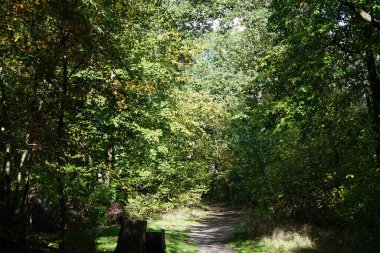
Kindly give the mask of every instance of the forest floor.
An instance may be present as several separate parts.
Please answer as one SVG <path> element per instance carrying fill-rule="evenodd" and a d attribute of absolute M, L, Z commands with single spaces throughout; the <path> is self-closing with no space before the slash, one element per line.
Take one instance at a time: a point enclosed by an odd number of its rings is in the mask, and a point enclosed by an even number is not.
<path fill-rule="evenodd" d="M 340 237 L 336 232 L 318 228 L 308 225 L 297 226 L 272 223 L 265 220 L 261 220 L 250 213 L 235 210 L 227 206 L 203 204 L 197 207 L 174 210 L 158 219 L 148 221 L 148 231 L 158 231 L 165 230 L 166 244 L 167 253 L 283 253 L 329 253 L 354 252 L 340 242 Z M 96 231 L 80 231 L 67 233 L 67 239 L 69 252 L 74 253 L 88 252 L 105 253 L 112 253 L 116 246 L 119 226 L 108 226 Z M 41 239 L 52 247 L 57 247 L 57 243 L 52 238 L 53 234 L 40 234 Z"/>
<path fill-rule="evenodd" d="M 215 252 L 220 253 L 229 253 L 236 252 L 229 246 L 225 244 L 233 237 L 235 227 L 239 222 L 240 212 L 227 207 L 223 207 L 219 205 L 203 205 L 196 208 L 188 208 L 180 209 L 164 215 L 161 219 L 157 220 L 148 221 L 148 230 L 155 231 L 165 230 L 167 253 L 211 253 Z M 97 252 L 112 253 L 116 245 L 119 226 L 114 226 L 106 228 L 100 232 L 96 240 Z"/>
<path fill-rule="evenodd" d="M 199 252 L 195 244 L 189 240 L 188 234 L 191 228 L 198 225 L 198 221 L 204 218 L 209 213 L 210 209 L 208 206 L 204 206 L 197 208 L 186 208 L 175 210 L 162 216 L 161 219 L 148 221 L 148 231 L 161 231 L 161 228 L 165 230 L 166 249 L 168 253 L 199 253 Z M 98 253 L 112 253 L 116 246 L 117 238 L 119 229 L 119 225 L 105 228 L 99 234 L 96 240 L 97 250 Z"/>
<path fill-rule="evenodd" d="M 226 245 L 229 239 L 233 236 L 234 230 L 238 223 L 240 218 L 241 213 L 237 211 L 230 208 L 224 207 L 211 207 L 211 209 L 207 212 L 206 216 L 199 220 L 197 224 L 191 227 L 189 234 L 189 240 L 195 244 L 196 244 L 200 252 L 201 253 L 230 253 L 235 252 L 232 247 Z"/>
<path fill-rule="evenodd" d="M 329 253 L 354 252 L 341 242 L 341 236 L 334 231 L 314 227 L 306 224 L 298 226 L 272 223 L 266 220 L 262 220 L 249 213 L 236 210 L 226 206 L 204 204 L 197 207 L 174 210 L 158 219 L 148 221 L 148 231 L 158 231 L 165 230 L 166 248 L 168 253 L 294 253 Z M 106 253 L 112 253 L 116 246 L 120 226 L 108 226 L 95 231 L 72 231 L 67 234 L 67 242 L 68 252 L 75 253 L 87 252 Z M 54 234 L 39 234 L 39 239 L 52 247 L 58 247 Z"/>

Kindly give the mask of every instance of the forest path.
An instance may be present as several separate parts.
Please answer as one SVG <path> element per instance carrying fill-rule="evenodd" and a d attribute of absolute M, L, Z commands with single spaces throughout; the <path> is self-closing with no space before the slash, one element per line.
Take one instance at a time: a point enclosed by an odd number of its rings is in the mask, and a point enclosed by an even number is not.
<path fill-rule="evenodd" d="M 234 229 L 238 223 L 240 216 L 239 212 L 230 208 L 224 207 L 212 207 L 206 216 L 200 220 L 198 225 L 193 226 L 190 230 L 189 237 L 190 241 L 196 244 L 200 252 L 201 253 L 231 253 L 235 252 L 233 249 L 225 244 L 227 241 L 233 234 Z"/>

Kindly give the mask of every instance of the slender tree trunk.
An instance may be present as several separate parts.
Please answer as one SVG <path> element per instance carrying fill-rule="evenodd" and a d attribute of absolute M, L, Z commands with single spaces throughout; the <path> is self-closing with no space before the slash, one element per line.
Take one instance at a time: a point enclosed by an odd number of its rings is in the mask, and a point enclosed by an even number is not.
<path fill-rule="evenodd" d="M 113 170 L 114 152 L 114 148 L 113 133 L 111 133 L 109 138 L 108 149 L 108 153 L 107 151 L 108 157 L 108 164 L 107 169 L 104 176 L 104 182 L 107 187 L 111 186 L 110 185 L 110 175 L 112 170 Z"/>
<path fill-rule="evenodd" d="M 366 65 L 368 73 L 368 80 L 370 84 L 372 103 L 372 115 L 374 127 L 374 131 L 376 136 L 376 142 L 375 149 L 377 162 L 380 164 L 380 77 L 377 69 L 374 52 L 367 49 L 365 57 Z"/>
<path fill-rule="evenodd" d="M 6 94 L 5 85 L 3 77 L 3 73 L 2 60 L 0 60 L 0 82 L 1 96 L 0 100 L 2 108 L 2 111 L 1 126 L 0 126 L 3 137 L 3 142 L 2 144 L 4 145 L 6 141 L 6 137 L 5 135 L 8 130 L 7 128 L 8 124 L 6 102 Z"/>
<path fill-rule="evenodd" d="M 1 110 L 2 114 L 1 123 L 0 129 L 2 138 L 1 149 L 4 153 L 3 157 L 2 170 L 2 176 L 1 195 L 0 200 L 5 202 L 6 206 L 4 216 L 5 214 L 5 222 L 9 221 L 8 217 L 9 213 L 10 195 L 10 186 L 11 180 L 10 176 L 11 162 L 11 146 L 9 142 L 9 132 L 8 113 L 6 103 L 6 93 L 5 84 L 3 78 L 3 73 L 2 62 L 0 59 L 0 82 L 1 96 L 0 100 L 2 108 Z"/>
<path fill-rule="evenodd" d="M 62 174 L 59 172 L 57 172 L 57 179 L 56 177 L 57 183 L 57 189 L 59 196 L 60 215 L 59 220 L 59 252 L 63 253 L 64 251 L 65 253 L 65 244 L 66 224 L 66 206 L 64 190 L 64 186 L 62 178 Z M 56 168 L 60 170 L 60 167 Z"/>
<path fill-rule="evenodd" d="M 2 119 L 1 130 L 3 137 L 2 149 L 5 151 L 3 161 L 2 170 L 4 182 L 3 188 L 4 190 L 5 202 L 6 206 L 5 211 L 5 221 L 8 222 L 10 221 L 10 203 L 11 205 L 10 197 L 11 175 L 11 145 L 9 139 L 9 132 L 8 111 L 6 103 L 6 92 L 5 85 L 3 77 L 3 71 L 2 62 L 0 59 L 0 81 L 1 95 L 2 115 Z"/>
<path fill-rule="evenodd" d="M 23 220 L 23 229 L 25 230 L 25 234 L 26 234 L 27 220 L 25 216 L 25 212 L 28 200 L 29 191 L 30 187 L 30 178 L 31 168 L 33 163 L 32 158 L 32 154 L 29 149 L 29 155 L 27 158 L 27 167 L 25 179 L 25 185 L 24 187 L 21 201 L 20 212 L 21 219 Z"/>
<path fill-rule="evenodd" d="M 60 216 L 59 217 L 59 252 L 65 252 L 65 244 L 66 222 L 66 205 L 64 189 L 63 175 L 62 170 L 64 151 L 65 147 L 64 134 L 64 117 L 66 106 L 67 95 L 68 85 L 68 62 L 67 57 L 65 54 L 63 57 L 63 62 L 62 91 L 59 111 L 59 115 L 57 129 L 57 144 L 56 148 L 57 152 L 56 157 L 56 176 L 57 190 L 59 197 Z M 66 42 L 63 42 L 64 48 Z"/>
<path fill-rule="evenodd" d="M 3 163 L 4 179 L 5 198 L 6 210 L 5 216 L 5 220 L 7 223 L 10 222 L 11 204 L 11 146 L 8 142 L 6 145 L 5 151 L 6 150 L 4 159 Z"/>
<path fill-rule="evenodd" d="M 15 212 L 16 212 L 19 201 L 20 193 L 20 187 L 22 176 L 21 172 L 19 171 L 17 174 L 16 187 L 14 191 L 13 198 L 11 206 L 11 216 L 13 219 Z"/>

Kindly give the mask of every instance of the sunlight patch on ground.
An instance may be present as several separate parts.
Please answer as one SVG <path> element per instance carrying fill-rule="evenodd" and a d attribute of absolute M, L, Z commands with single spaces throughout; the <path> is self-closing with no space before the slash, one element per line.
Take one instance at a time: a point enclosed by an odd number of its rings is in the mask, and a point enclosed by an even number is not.
<path fill-rule="evenodd" d="M 257 253 L 261 252 L 266 253 L 284 253 L 307 252 L 316 252 L 316 246 L 312 239 L 305 233 L 301 231 L 288 231 L 283 229 L 277 228 L 269 235 L 260 237 L 253 240 L 242 239 L 240 238 L 234 240 L 229 244 L 239 253 Z"/>
<path fill-rule="evenodd" d="M 261 244 L 266 245 L 272 250 L 273 248 L 273 252 L 293 252 L 297 251 L 301 249 L 313 249 L 315 246 L 314 242 L 306 235 L 297 232 L 293 232 L 285 231 L 281 229 L 276 229 L 271 236 L 267 236 L 263 237 L 260 241 Z"/>

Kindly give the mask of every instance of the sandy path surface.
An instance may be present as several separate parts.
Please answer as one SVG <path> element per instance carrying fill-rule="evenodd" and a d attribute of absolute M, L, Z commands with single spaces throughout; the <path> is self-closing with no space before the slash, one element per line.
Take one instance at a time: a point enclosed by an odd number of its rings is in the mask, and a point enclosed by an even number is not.
<path fill-rule="evenodd" d="M 200 253 L 231 253 L 235 252 L 230 246 L 225 245 L 226 241 L 232 236 L 234 229 L 238 222 L 240 216 L 238 212 L 229 208 L 221 207 L 214 207 L 208 214 L 205 218 L 201 219 L 198 225 L 191 227 L 189 235 L 189 239 L 198 246 Z"/>

